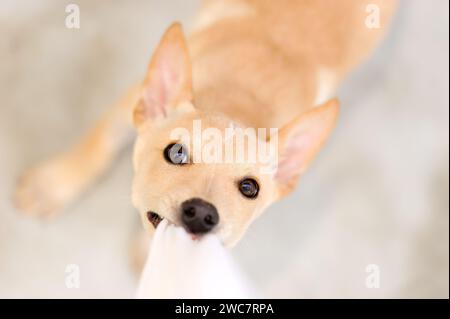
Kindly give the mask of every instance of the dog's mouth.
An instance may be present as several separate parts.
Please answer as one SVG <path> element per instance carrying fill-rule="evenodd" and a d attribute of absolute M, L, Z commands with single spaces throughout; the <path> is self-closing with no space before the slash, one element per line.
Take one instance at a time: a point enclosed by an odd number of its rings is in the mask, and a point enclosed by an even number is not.
<path fill-rule="evenodd" d="M 147 218 L 149 221 L 154 227 L 156 229 L 159 224 L 164 218 L 162 217 L 158 214 L 152 211 L 148 211 L 147 214 Z M 194 240 L 198 240 L 201 236 L 199 235 L 191 234 L 192 239 Z"/>
<path fill-rule="evenodd" d="M 150 211 L 148 212 L 147 213 L 147 217 L 150 222 L 154 227 L 156 229 L 159 224 L 163 219 L 161 216 L 154 212 Z"/>

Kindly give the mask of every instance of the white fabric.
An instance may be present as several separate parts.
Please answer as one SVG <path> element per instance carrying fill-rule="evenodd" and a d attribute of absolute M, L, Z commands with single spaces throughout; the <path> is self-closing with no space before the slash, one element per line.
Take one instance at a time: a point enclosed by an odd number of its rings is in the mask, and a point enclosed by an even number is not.
<path fill-rule="evenodd" d="M 141 277 L 136 298 L 248 298 L 252 296 L 251 290 L 239 270 L 233 262 L 228 250 L 224 248 L 216 236 L 207 234 L 200 239 L 193 239 L 183 228 L 172 225 L 163 220 L 158 226 L 151 244 L 148 258 Z"/>

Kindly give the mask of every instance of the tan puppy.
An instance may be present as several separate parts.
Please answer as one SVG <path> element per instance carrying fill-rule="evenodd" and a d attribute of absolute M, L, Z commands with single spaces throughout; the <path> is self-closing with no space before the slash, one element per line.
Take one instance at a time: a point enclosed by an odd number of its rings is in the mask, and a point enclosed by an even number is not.
<path fill-rule="evenodd" d="M 241 238 L 248 226 L 269 205 L 291 191 L 332 130 L 338 113 L 338 102 L 330 99 L 344 77 L 371 52 L 381 37 L 395 8 L 394 0 L 342 0 L 338 1 L 278 0 L 211 0 L 204 2 L 191 37 L 186 42 L 180 25 L 175 23 L 165 33 L 151 60 L 145 79 L 131 89 L 121 101 L 76 145 L 67 152 L 30 170 L 21 178 L 16 195 L 17 205 L 26 212 L 47 215 L 60 210 L 81 192 L 109 166 L 118 150 L 126 144 L 132 122 L 138 131 L 133 161 L 135 170 L 132 199 L 150 233 L 162 218 L 183 226 L 194 235 L 215 231 L 226 245 L 231 246 Z M 278 166 L 277 171 L 263 172 L 261 160 L 240 162 L 195 162 L 193 146 L 200 137 L 193 132 L 193 122 L 199 119 L 203 128 L 215 128 L 224 133 L 228 127 L 279 129 L 276 146 L 277 154 L 268 164 Z M 256 140 L 256 153 L 276 138 L 272 135 Z M 368 17 L 378 11 L 380 20 L 377 26 L 368 26 Z M 219 148 L 226 149 L 231 140 L 224 139 Z M 180 129 L 187 133 L 174 138 L 172 133 Z"/>

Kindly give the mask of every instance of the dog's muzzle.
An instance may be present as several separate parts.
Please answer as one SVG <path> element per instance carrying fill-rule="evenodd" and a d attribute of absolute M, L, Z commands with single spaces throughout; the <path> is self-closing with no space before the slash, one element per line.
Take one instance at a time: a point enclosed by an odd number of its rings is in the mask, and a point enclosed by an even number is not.
<path fill-rule="evenodd" d="M 219 215 L 214 205 L 199 198 L 193 198 L 183 202 L 181 206 L 181 219 L 185 227 L 190 233 L 195 234 L 201 234 L 206 233 L 210 231 L 218 224 L 219 220 Z"/>

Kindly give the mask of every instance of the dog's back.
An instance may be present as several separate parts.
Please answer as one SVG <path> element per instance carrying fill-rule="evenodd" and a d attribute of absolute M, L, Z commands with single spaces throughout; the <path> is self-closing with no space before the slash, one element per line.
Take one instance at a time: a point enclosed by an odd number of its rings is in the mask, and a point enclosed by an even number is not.
<path fill-rule="evenodd" d="M 218 109 L 254 127 L 280 126 L 293 116 L 332 97 L 337 86 L 346 74 L 366 57 L 376 45 L 386 29 L 396 5 L 396 0 L 342 0 L 338 1 L 320 0 L 316 1 L 302 0 L 205 0 L 196 22 L 193 34 L 190 39 L 190 46 L 194 67 L 194 83 L 198 108 Z"/>

